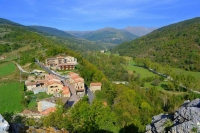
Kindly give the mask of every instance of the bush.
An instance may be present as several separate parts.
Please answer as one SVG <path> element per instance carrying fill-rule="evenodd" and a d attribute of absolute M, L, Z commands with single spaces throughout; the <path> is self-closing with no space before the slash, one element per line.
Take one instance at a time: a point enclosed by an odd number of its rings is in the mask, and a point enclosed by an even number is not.
<path fill-rule="evenodd" d="M 158 79 L 156 79 L 152 81 L 152 85 L 157 86 L 160 84 L 160 80 Z"/>

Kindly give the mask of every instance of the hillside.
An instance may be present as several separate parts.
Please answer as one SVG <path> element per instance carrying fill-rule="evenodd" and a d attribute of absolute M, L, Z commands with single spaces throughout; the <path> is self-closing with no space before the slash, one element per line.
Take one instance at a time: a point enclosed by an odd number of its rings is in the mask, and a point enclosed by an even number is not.
<path fill-rule="evenodd" d="M 129 41 L 134 39 L 138 37 L 138 36 L 132 34 L 124 30 L 122 30 L 111 28 L 103 28 L 105 29 L 101 29 L 94 31 L 77 32 L 68 32 L 71 33 L 73 35 L 77 36 L 77 37 L 86 39 L 92 41 L 102 42 L 107 43 L 119 44 L 125 41 Z"/>
<path fill-rule="evenodd" d="M 122 57 L 110 54 L 105 54 L 94 52 L 82 51 L 84 52 L 76 52 L 73 50 L 69 50 L 67 43 L 63 43 L 58 39 L 54 39 L 42 34 L 28 30 L 22 26 L 17 26 L 6 24 L 8 25 L 0 25 L 0 44 L 1 56 L 7 59 L 0 61 L 0 73 L 0 83 L 1 97 L 3 105 L 2 114 L 8 122 L 16 122 L 17 124 L 29 126 L 34 126 L 38 128 L 47 127 L 54 127 L 57 129 L 65 129 L 74 132 L 109 132 L 120 133 L 118 132 L 128 133 L 132 132 L 141 133 L 145 131 L 145 125 L 151 122 L 151 117 L 162 112 L 167 112 L 174 111 L 176 107 L 182 103 L 183 99 L 193 99 L 200 96 L 192 93 L 192 92 L 175 96 L 158 90 L 155 85 L 153 88 L 146 89 L 140 88 L 140 75 L 131 75 L 122 67 L 128 65 L 127 61 Z M 78 63 L 77 71 L 79 72 L 80 76 L 84 78 L 85 85 L 89 86 L 91 82 L 102 82 L 101 91 L 95 92 L 95 98 L 91 104 L 88 101 L 88 97 L 86 96 L 71 108 L 66 109 L 61 106 L 57 106 L 57 110 L 49 115 L 36 120 L 31 118 L 20 117 L 20 122 L 17 116 L 12 118 L 16 120 L 11 120 L 11 116 L 17 112 L 21 112 L 23 109 L 27 108 L 30 101 L 29 97 L 25 97 L 24 82 L 19 83 L 19 79 L 26 80 L 28 75 L 24 73 L 21 75 L 15 65 L 10 61 L 14 61 L 28 71 L 36 69 L 43 69 L 35 64 L 35 58 L 39 59 L 42 63 L 47 58 L 52 57 L 57 55 L 69 55 L 77 58 L 79 65 Z M 117 85 L 110 83 L 114 80 L 121 81 L 127 80 L 130 83 L 126 85 L 121 84 Z M 8 107 L 12 109 L 9 114 L 5 113 Z M 14 88 L 15 91 L 11 90 Z M 12 101 L 14 98 L 15 102 Z"/>
<path fill-rule="evenodd" d="M 81 52 L 91 50 L 96 50 L 109 49 L 115 46 L 111 43 L 107 43 L 101 42 L 91 41 L 81 38 L 76 38 L 75 36 L 65 32 L 64 31 L 49 27 L 39 26 L 29 26 L 30 30 L 37 30 L 35 31 L 41 33 L 41 34 L 56 40 L 67 45 L 67 47 L 73 50 Z"/>
<path fill-rule="evenodd" d="M 158 28 L 150 28 L 138 26 L 133 26 L 135 27 L 131 26 L 127 26 L 129 27 L 124 28 L 124 30 L 129 32 L 135 35 L 139 36 L 143 36 L 157 29 Z"/>
<path fill-rule="evenodd" d="M 42 26 L 30 26 L 28 27 L 34 28 L 40 31 L 45 32 L 51 35 L 62 37 L 70 37 L 74 38 L 74 36 L 61 30 L 59 30 L 55 28 L 48 27 Z"/>
<path fill-rule="evenodd" d="M 125 42 L 115 47 L 112 51 L 113 52 L 117 52 L 121 55 L 123 55 L 135 57 L 147 57 L 154 61 L 164 64 L 169 64 L 173 66 L 183 68 L 187 70 L 189 70 L 196 71 L 194 70 L 200 71 L 200 67 L 199 63 L 200 57 L 199 52 L 200 54 L 200 18 L 198 17 L 199 18 L 195 18 L 166 26 L 158 29 L 147 35 L 129 42 Z"/>

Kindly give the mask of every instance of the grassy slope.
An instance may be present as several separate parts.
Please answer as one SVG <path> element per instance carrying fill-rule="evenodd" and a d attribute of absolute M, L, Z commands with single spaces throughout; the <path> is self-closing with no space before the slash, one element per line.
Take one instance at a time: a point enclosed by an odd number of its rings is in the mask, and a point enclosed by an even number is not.
<path fill-rule="evenodd" d="M 14 63 L 10 62 L 9 63 L 5 63 L 1 65 L 0 66 L 0 77 L 3 76 L 5 76 L 14 72 L 16 68 Z"/>
<path fill-rule="evenodd" d="M 156 76 L 157 75 L 151 72 L 146 69 L 140 67 L 134 66 L 125 66 L 123 67 L 131 73 L 133 73 L 133 71 L 135 71 L 134 75 L 137 76 L 139 74 L 141 78 L 152 77 L 152 76 Z"/>
<path fill-rule="evenodd" d="M 173 72 L 176 74 L 180 74 L 189 75 L 191 74 L 193 76 L 197 79 L 197 88 L 200 89 L 200 72 L 196 72 L 188 71 L 181 69 L 177 68 L 173 68 Z"/>
<path fill-rule="evenodd" d="M 147 57 L 154 61 L 158 62 L 162 64 L 169 64 L 173 66 L 174 67 L 178 67 L 183 68 L 189 70 L 200 70 L 199 60 L 200 58 L 200 38 L 199 40 L 200 34 L 200 18 L 195 18 L 189 20 L 178 23 L 163 27 L 157 30 L 156 30 L 149 34 L 140 38 L 138 38 L 130 42 L 125 42 L 119 45 L 113 49 L 113 52 L 116 52 L 123 56 L 140 57 Z"/>
<path fill-rule="evenodd" d="M 21 103 L 23 90 L 23 84 L 17 83 L 18 82 L 14 82 L 12 83 L 8 83 L 2 84 L 1 82 L 0 87 L 0 95 L 1 93 L 0 100 L 0 113 L 2 113 L 6 111 L 9 112 L 13 112 L 17 111 L 18 112 L 22 111 L 23 107 Z"/>
<path fill-rule="evenodd" d="M 19 77 L 17 70 L 16 72 L 16 67 L 14 63 L 12 62 L 7 62 L 0 65 L 0 95 L 1 93 L 0 100 L 0 113 L 3 113 L 7 111 L 10 112 L 18 112 L 22 111 L 23 107 L 23 106 L 21 103 L 23 91 L 24 85 L 19 83 L 16 79 L 15 77 Z"/>

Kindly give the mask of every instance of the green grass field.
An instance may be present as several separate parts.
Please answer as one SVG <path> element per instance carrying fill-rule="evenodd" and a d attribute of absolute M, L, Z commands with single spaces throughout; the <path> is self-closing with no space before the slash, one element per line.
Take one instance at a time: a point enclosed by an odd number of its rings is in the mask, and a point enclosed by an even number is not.
<path fill-rule="evenodd" d="M 124 66 L 125 69 L 128 70 L 129 73 L 133 73 L 134 70 L 135 72 L 135 76 L 138 76 L 139 73 L 141 78 L 152 77 L 153 75 L 153 77 L 157 75 L 153 73 L 148 70 L 141 67 L 133 66 L 129 66 L 131 65 L 127 66 Z"/>
<path fill-rule="evenodd" d="M 4 83 L 6 84 L 1 83 L 0 86 L 0 113 L 9 112 L 18 112 L 22 111 L 23 107 L 23 105 L 21 103 L 23 91 L 23 86 L 25 85 L 15 82 L 13 83 Z"/>
<path fill-rule="evenodd" d="M 5 63 L 0 65 L 0 77 L 3 76 L 9 75 L 10 74 L 14 72 L 16 68 L 15 64 L 11 62 L 7 63 Z"/>
<path fill-rule="evenodd" d="M 197 88 L 199 88 L 200 90 L 200 72 L 196 72 L 188 71 L 178 68 L 173 68 L 173 72 L 176 74 L 180 74 L 189 75 L 191 74 L 193 76 L 197 79 Z"/>

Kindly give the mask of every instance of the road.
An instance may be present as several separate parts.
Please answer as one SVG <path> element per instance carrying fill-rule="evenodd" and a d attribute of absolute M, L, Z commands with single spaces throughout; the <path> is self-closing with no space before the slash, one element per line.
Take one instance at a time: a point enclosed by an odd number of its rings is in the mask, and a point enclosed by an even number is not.
<path fill-rule="evenodd" d="M 89 99 L 89 103 L 91 104 L 94 98 L 94 95 L 91 91 L 87 86 L 85 86 L 86 90 L 86 93 Z"/>
<path fill-rule="evenodd" d="M 76 94 L 75 88 L 66 81 L 66 79 L 67 79 L 69 78 L 60 75 L 56 73 L 51 71 L 48 67 L 44 66 L 41 62 L 40 64 L 36 59 L 36 62 L 35 63 L 45 70 L 47 72 L 54 75 L 58 76 L 61 80 L 65 86 L 68 86 L 71 94 L 71 96 L 68 102 L 68 106 L 72 106 L 76 104 L 80 99 Z"/>
<path fill-rule="evenodd" d="M 24 73 L 31 73 L 24 70 L 23 69 L 22 67 L 15 62 L 14 62 L 17 66 L 20 71 Z"/>

